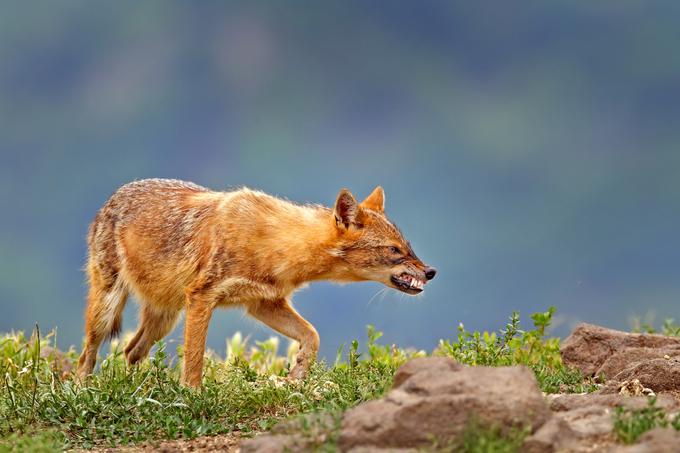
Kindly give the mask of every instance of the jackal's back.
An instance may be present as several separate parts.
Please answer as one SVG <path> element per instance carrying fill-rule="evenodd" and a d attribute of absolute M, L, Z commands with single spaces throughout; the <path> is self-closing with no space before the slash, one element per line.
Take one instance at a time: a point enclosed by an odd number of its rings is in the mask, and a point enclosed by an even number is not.
<path fill-rule="evenodd" d="M 211 193 L 208 189 L 192 183 L 177 180 L 147 179 L 126 184 L 116 191 L 99 212 L 90 227 L 88 238 L 89 253 L 88 272 L 91 278 L 101 278 L 107 287 L 120 280 L 128 288 L 151 300 L 166 299 L 181 300 L 181 287 L 199 260 L 201 247 L 200 226 L 213 211 L 213 204 L 210 199 L 196 201 L 198 195 Z"/>

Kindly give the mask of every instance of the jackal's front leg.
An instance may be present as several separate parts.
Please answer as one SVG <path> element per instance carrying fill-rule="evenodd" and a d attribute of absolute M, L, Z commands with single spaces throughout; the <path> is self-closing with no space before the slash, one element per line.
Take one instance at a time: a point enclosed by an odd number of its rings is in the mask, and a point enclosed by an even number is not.
<path fill-rule="evenodd" d="M 262 301 L 248 307 L 248 313 L 278 332 L 299 342 L 300 346 L 296 364 L 290 372 L 290 377 L 294 379 L 300 379 L 305 377 L 311 365 L 315 360 L 319 346 L 319 336 L 315 328 L 306 320 L 297 313 L 287 300 L 282 299 L 267 301 Z"/>
<path fill-rule="evenodd" d="M 182 384 L 196 388 L 201 386 L 204 355 L 205 351 L 208 326 L 214 306 L 211 298 L 201 294 L 187 291 L 187 299 L 185 323 L 184 344 L 184 365 L 182 377 Z"/>

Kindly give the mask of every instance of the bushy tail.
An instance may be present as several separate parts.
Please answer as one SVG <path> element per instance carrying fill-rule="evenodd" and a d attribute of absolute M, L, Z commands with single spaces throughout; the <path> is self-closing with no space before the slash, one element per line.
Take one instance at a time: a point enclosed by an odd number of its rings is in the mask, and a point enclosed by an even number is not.
<path fill-rule="evenodd" d="M 121 279 L 117 279 L 115 284 L 107 291 L 92 300 L 88 300 L 88 316 L 92 313 L 96 321 L 93 327 L 97 329 L 99 334 L 105 339 L 110 339 L 119 335 L 122 327 L 122 313 L 126 304 L 128 293 Z M 95 303 L 90 307 L 91 302 Z"/>
<path fill-rule="evenodd" d="M 86 342 L 85 347 L 79 361 L 79 375 L 83 377 L 91 373 L 94 368 L 99 347 L 103 340 L 117 336 L 121 330 L 122 322 L 122 313 L 128 296 L 128 292 L 121 279 L 116 279 L 114 285 L 107 289 L 103 288 L 95 281 L 90 280 L 90 288 L 87 301 L 85 329 Z"/>

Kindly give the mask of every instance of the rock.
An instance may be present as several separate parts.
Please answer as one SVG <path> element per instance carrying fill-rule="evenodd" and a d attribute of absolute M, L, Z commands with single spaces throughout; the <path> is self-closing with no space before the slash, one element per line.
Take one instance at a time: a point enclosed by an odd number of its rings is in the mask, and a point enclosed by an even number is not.
<path fill-rule="evenodd" d="M 303 416 L 282 422 L 274 426 L 271 431 L 263 433 L 252 439 L 247 440 L 242 443 L 240 449 L 241 453 L 256 452 L 272 453 L 295 452 L 303 452 L 314 450 L 315 446 L 322 445 L 337 427 L 337 422 L 334 416 L 328 413 L 311 413 Z"/>
<path fill-rule="evenodd" d="M 531 436 L 526 439 L 523 450 L 535 452 L 586 452 L 603 451 L 617 442 L 613 433 L 613 414 L 616 407 L 624 407 L 636 410 L 648 407 L 649 398 L 644 396 L 626 396 L 619 394 L 608 394 L 593 393 L 589 394 L 573 394 L 547 395 L 550 407 L 554 414 L 552 419 Z M 670 395 L 663 394 L 657 396 L 656 405 L 668 413 L 676 412 L 680 406 L 676 399 Z"/>
<path fill-rule="evenodd" d="M 551 411 L 560 412 L 567 411 L 590 406 L 602 406 L 611 408 L 620 407 L 624 407 L 636 410 L 645 408 L 648 404 L 648 397 L 642 396 L 628 396 L 612 393 L 608 394 L 594 393 L 588 394 L 572 394 L 548 395 L 549 403 Z M 673 396 L 663 394 L 657 396 L 656 406 L 663 408 L 666 411 L 672 411 L 677 410 L 680 406 L 679 402 Z"/>
<path fill-rule="evenodd" d="M 575 434 L 566 421 L 560 417 L 552 417 L 541 427 L 533 434 L 529 436 L 524 440 L 521 451 L 527 453 L 550 453 L 567 450 L 575 445 L 576 441 Z"/>
<path fill-rule="evenodd" d="M 614 378 L 619 373 L 627 368 L 634 363 L 646 361 L 654 359 L 662 359 L 666 357 L 670 359 L 674 357 L 680 356 L 680 347 L 676 348 L 667 347 L 655 349 L 653 348 L 630 347 L 622 350 L 613 352 L 604 362 L 596 372 L 596 375 L 604 375 L 606 379 Z"/>
<path fill-rule="evenodd" d="M 680 433 L 674 429 L 670 428 L 656 428 L 643 434 L 634 445 L 624 446 L 618 446 L 608 451 L 611 453 L 676 453 L 680 452 Z"/>
<path fill-rule="evenodd" d="M 463 432 L 473 423 L 498 426 L 504 431 L 518 427 L 529 427 L 532 432 L 544 424 L 550 417 L 550 412 L 531 371 L 525 367 L 467 367 L 456 364 L 451 359 L 433 358 L 420 358 L 404 365 L 405 369 L 398 375 L 397 386 L 383 399 L 365 403 L 347 412 L 344 417 L 338 446 L 344 451 L 360 446 L 370 446 L 404 448 L 431 446 L 435 440 L 441 444 L 455 443 Z"/>
<path fill-rule="evenodd" d="M 589 324 L 580 324 L 562 344 L 560 349 L 563 360 L 566 365 L 578 368 L 585 376 L 594 376 L 610 356 L 627 348 L 680 348 L 680 338 L 651 334 L 627 333 Z"/>
<path fill-rule="evenodd" d="M 317 437 L 326 435 L 337 427 L 339 422 L 334 415 L 330 413 L 323 412 L 321 413 L 309 413 L 287 420 L 282 421 L 274 426 L 269 432 L 273 434 L 286 434 L 297 433 L 304 430 L 308 437 Z"/>
<path fill-rule="evenodd" d="M 638 380 L 640 385 L 644 388 L 649 388 L 655 393 L 680 390 L 680 357 L 675 357 L 670 359 L 658 358 L 634 363 L 613 377 L 612 382 L 608 382 L 606 386 L 602 389 L 602 393 L 610 393 L 616 391 L 621 391 L 622 383 L 629 383 Z"/>
<path fill-rule="evenodd" d="M 422 358 L 415 358 L 402 365 L 396 372 L 393 382 L 393 388 L 398 388 L 409 378 L 418 372 L 422 372 L 424 367 L 427 367 L 430 372 L 434 372 L 439 371 L 444 372 L 458 370 L 464 366 L 446 357 L 424 357 Z"/>
<path fill-rule="evenodd" d="M 557 415 L 563 419 L 568 425 L 577 438 L 591 440 L 609 436 L 613 428 L 613 409 L 609 407 L 592 405 L 571 410 Z"/>

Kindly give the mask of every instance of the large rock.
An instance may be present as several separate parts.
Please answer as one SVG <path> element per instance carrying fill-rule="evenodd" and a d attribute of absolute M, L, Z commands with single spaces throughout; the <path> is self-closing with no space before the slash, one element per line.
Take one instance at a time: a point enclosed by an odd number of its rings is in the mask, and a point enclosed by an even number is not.
<path fill-rule="evenodd" d="M 347 450 L 360 446 L 399 447 L 429 447 L 436 441 L 440 444 L 455 444 L 471 423 L 497 426 L 506 432 L 512 428 L 527 427 L 533 432 L 548 420 L 550 412 L 532 372 L 527 367 L 467 367 L 459 365 L 449 359 L 435 358 L 419 358 L 405 364 L 395 378 L 395 385 L 385 398 L 365 403 L 347 412 L 344 417 L 339 442 L 341 449 Z"/>
<path fill-rule="evenodd" d="M 602 393 L 610 393 L 619 391 L 621 383 L 630 382 L 634 380 L 638 380 L 642 387 L 650 389 L 655 393 L 662 392 L 676 392 L 680 390 L 680 358 L 677 357 L 668 359 L 661 358 L 632 363 L 625 369 L 616 375 L 606 387 L 602 389 Z"/>
<path fill-rule="evenodd" d="M 395 374 L 392 386 L 395 388 L 401 387 L 404 382 L 417 373 L 423 372 L 426 367 L 429 373 L 456 371 L 461 370 L 465 366 L 446 357 L 429 357 L 427 358 L 416 358 L 407 362 L 400 367 Z"/>
<path fill-rule="evenodd" d="M 560 349 L 563 361 L 567 365 L 577 368 L 586 376 L 596 375 L 607 359 L 614 354 L 629 348 L 652 348 L 656 349 L 669 348 L 680 348 L 680 338 L 652 334 L 628 333 L 585 323 L 578 325 L 575 329 L 563 343 Z"/>
<path fill-rule="evenodd" d="M 612 353 L 603 363 L 596 372 L 597 375 L 603 374 L 607 380 L 615 377 L 621 372 L 629 368 L 631 364 L 648 361 L 655 359 L 668 359 L 680 356 L 680 346 L 676 347 L 651 348 L 645 347 L 629 347 Z"/>

